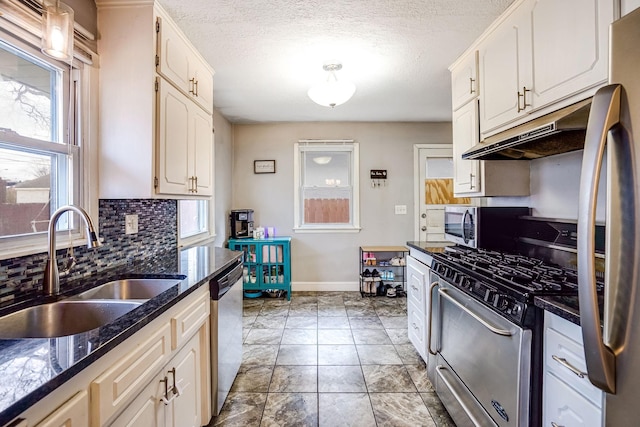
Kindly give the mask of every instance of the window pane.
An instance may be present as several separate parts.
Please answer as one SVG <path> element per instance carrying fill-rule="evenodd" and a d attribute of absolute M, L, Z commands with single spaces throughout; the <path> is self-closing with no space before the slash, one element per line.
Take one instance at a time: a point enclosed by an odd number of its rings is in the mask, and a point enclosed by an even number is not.
<path fill-rule="evenodd" d="M 304 224 L 346 224 L 350 223 L 351 201 L 351 188 L 303 188 L 304 214 Z"/>
<path fill-rule="evenodd" d="M 179 203 L 180 220 L 179 229 L 180 238 L 184 238 L 207 232 L 208 230 L 208 201 L 202 200 L 180 200 Z"/>
<path fill-rule="evenodd" d="M 310 187 L 341 186 L 350 186 L 351 153 L 347 152 L 333 152 L 327 151 L 325 152 L 311 151 L 305 153 L 305 172 L 303 178 L 303 187 Z"/>
<path fill-rule="evenodd" d="M 0 237 L 11 236 L 46 231 L 50 214 L 49 202 L 51 193 L 51 165 L 55 157 L 47 154 L 38 154 L 4 148 L 0 147 Z"/>
<path fill-rule="evenodd" d="M 57 142 L 56 103 L 55 93 L 58 85 L 59 73 L 52 68 L 46 66 L 33 58 L 12 49 L 7 45 L 0 43 L 0 128 L 10 129 L 21 135 L 37 139 Z"/>

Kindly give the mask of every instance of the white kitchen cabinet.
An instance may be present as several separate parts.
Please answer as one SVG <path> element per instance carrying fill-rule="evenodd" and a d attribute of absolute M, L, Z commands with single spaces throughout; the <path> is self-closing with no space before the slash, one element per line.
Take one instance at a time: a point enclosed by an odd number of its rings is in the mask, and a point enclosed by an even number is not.
<path fill-rule="evenodd" d="M 452 99 L 452 109 L 454 111 L 478 96 L 479 91 L 478 72 L 478 52 L 474 51 L 468 55 L 451 69 Z"/>
<path fill-rule="evenodd" d="M 408 338 L 426 363 L 428 358 L 427 337 L 427 310 L 428 310 L 426 298 L 429 287 L 429 268 L 424 264 L 409 255 L 407 258 L 407 300 L 408 322 Z"/>
<path fill-rule="evenodd" d="M 586 90 L 606 83 L 608 76 L 608 29 L 614 18 L 614 0 L 532 0 L 528 20 L 531 24 L 531 42 L 530 46 L 533 69 L 532 100 L 534 107 L 541 107 L 577 94 Z"/>
<path fill-rule="evenodd" d="M 200 335 L 196 334 L 187 341 L 184 346 L 166 366 L 149 383 L 112 423 L 114 427 L 124 426 L 137 427 L 199 427 L 209 421 L 202 418 L 202 403 L 208 394 L 203 388 L 200 371 L 202 354 L 200 343 Z M 202 333 L 206 332 L 203 326 Z"/>
<path fill-rule="evenodd" d="M 602 420 L 602 409 L 603 393 L 591 384 L 587 376 L 586 364 L 581 331 L 579 326 L 549 312 L 545 312 L 543 395 L 543 425 L 554 425 L 571 427 L 580 426 L 598 427 L 603 425 Z"/>
<path fill-rule="evenodd" d="M 42 421 L 35 426 L 37 427 L 86 427 L 89 423 L 89 396 L 86 390 L 82 390 L 76 394 Z"/>
<path fill-rule="evenodd" d="M 166 15 L 162 9 L 158 8 L 156 22 L 156 32 L 158 33 L 157 52 L 158 73 L 170 81 L 185 94 L 210 114 L 212 113 L 213 101 L 213 74 L 208 65 L 192 47 L 189 42 L 171 19 Z"/>
<path fill-rule="evenodd" d="M 614 2 L 610 0 L 518 0 L 490 28 L 479 43 L 480 114 L 480 131 L 483 138 L 516 124 L 549 112 L 557 107 L 545 108 L 562 101 L 567 105 L 593 95 L 595 89 L 607 82 L 608 44 L 608 27 L 614 17 Z"/>
<path fill-rule="evenodd" d="M 452 116 L 454 183 L 454 196 L 459 197 L 504 196 L 520 196 L 529 194 L 529 162 L 515 161 L 494 161 L 462 160 L 461 155 L 466 151 L 479 142 L 478 115 L 478 104 L 475 100 L 453 112 Z"/>
<path fill-rule="evenodd" d="M 158 77 L 159 89 L 158 166 L 158 192 L 164 194 L 189 194 L 211 196 L 213 191 L 213 144 L 212 117 L 165 80 Z"/>
<path fill-rule="evenodd" d="M 174 27 L 161 7 L 152 1 L 124 3 L 119 0 L 97 0 L 98 14 L 100 65 L 99 105 L 100 139 L 99 198 L 208 198 L 212 193 L 213 180 L 212 89 L 213 72 L 201 59 L 178 29 Z M 159 80 L 171 85 L 182 98 L 182 104 L 205 106 L 203 111 L 185 125 L 182 115 L 175 117 L 160 108 L 164 100 L 159 93 Z M 160 133 L 167 130 L 176 133 L 187 128 L 187 138 L 195 142 L 178 153 L 179 148 L 176 143 L 169 149 L 171 154 L 178 155 L 176 165 L 161 158 L 168 146 L 160 146 Z M 185 88 L 179 77 L 181 71 L 197 82 L 196 96 Z M 179 170 L 183 176 L 184 157 L 190 158 L 192 163 L 179 189 L 174 181 Z M 162 35 L 170 34 L 164 44 L 157 39 Z M 159 184 L 168 178 L 171 185 L 167 186 Z M 156 22 L 160 22 L 161 32 L 156 32 Z M 194 149 L 202 155 L 190 155 Z M 169 169 L 159 169 L 169 163 Z M 169 70 L 174 72 L 168 80 Z"/>
<path fill-rule="evenodd" d="M 510 8 L 502 18 L 503 20 L 487 37 L 479 46 L 480 87 L 482 95 L 480 99 L 480 129 L 483 134 L 528 112 L 532 109 L 531 96 L 532 80 L 531 51 L 531 31 L 528 19 L 529 0 L 525 0 L 516 8 Z"/>

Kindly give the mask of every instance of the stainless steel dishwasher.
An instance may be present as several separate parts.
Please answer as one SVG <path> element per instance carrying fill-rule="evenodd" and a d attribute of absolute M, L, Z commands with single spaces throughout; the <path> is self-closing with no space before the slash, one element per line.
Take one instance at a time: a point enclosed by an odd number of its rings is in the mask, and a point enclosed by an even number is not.
<path fill-rule="evenodd" d="M 218 416 L 239 369 L 242 359 L 242 300 L 243 296 L 242 289 L 242 279 L 243 269 L 240 258 L 234 264 L 226 269 L 217 277 L 210 282 L 211 300 L 211 320 L 210 328 L 211 361 L 212 415 Z"/>

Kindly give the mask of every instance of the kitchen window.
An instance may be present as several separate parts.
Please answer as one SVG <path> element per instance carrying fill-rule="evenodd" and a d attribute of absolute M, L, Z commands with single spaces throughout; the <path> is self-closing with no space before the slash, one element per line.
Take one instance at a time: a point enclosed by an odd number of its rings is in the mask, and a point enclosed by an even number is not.
<path fill-rule="evenodd" d="M 4 258 L 20 254 L 39 251 L 46 246 L 45 237 L 50 216 L 58 207 L 68 204 L 81 205 L 81 147 L 78 140 L 80 108 L 76 108 L 80 101 L 81 71 L 64 63 L 47 58 L 35 48 L 4 33 L 0 33 L 0 257 Z M 77 220 L 65 213 L 57 224 L 58 230 L 68 231 L 70 239 L 80 237 L 80 228 Z"/>
<path fill-rule="evenodd" d="M 211 237 L 212 221 L 210 217 L 209 200 L 179 200 L 178 205 L 178 237 L 180 246 L 187 246 L 191 244 L 205 240 Z"/>
<path fill-rule="evenodd" d="M 350 140 L 329 141 L 303 140 L 295 144 L 294 171 L 295 198 L 294 229 L 297 232 L 359 232 L 359 155 L 358 144 Z"/>

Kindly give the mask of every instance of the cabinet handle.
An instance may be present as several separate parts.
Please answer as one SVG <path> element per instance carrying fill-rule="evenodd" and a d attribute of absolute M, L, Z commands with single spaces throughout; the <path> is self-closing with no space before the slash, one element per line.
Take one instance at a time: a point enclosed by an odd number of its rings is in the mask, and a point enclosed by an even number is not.
<path fill-rule="evenodd" d="M 188 81 L 191 83 L 191 87 L 189 91 L 189 93 L 195 96 L 196 96 L 197 84 L 195 80 L 195 78 L 192 78 Z"/>
<path fill-rule="evenodd" d="M 475 92 L 474 85 L 475 81 L 476 80 L 470 77 L 469 79 L 470 81 L 470 94 L 476 93 Z"/>
<path fill-rule="evenodd" d="M 517 104 L 517 111 L 518 113 L 525 110 L 527 106 L 528 107 L 532 105 L 531 104 L 527 104 L 526 97 L 526 93 L 531 91 L 525 87 L 523 87 L 523 90 L 521 94 L 518 90 L 517 95 L 518 95 Z M 523 100 L 522 107 L 520 105 L 520 97 Z"/>
<path fill-rule="evenodd" d="M 164 393 L 160 400 L 165 404 L 163 405 L 169 405 L 171 401 L 175 398 L 175 395 L 170 398 L 168 396 L 169 392 L 168 383 L 168 379 L 166 376 L 159 382 L 164 383 Z"/>
<path fill-rule="evenodd" d="M 475 175 L 471 173 L 469 174 L 470 176 L 470 189 L 475 189 L 474 180 Z"/>
<path fill-rule="evenodd" d="M 551 424 L 552 427 L 565 427 L 563 426 L 558 424 L 552 421 Z"/>
<path fill-rule="evenodd" d="M 197 97 L 199 96 L 198 93 L 198 82 L 199 81 L 195 80 L 194 85 L 195 91 L 194 95 Z"/>
<path fill-rule="evenodd" d="M 195 176 L 194 191 L 196 194 L 198 191 L 198 180 L 197 176 Z"/>
<path fill-rule="evenodd" d="M 414 330 L 419 330 L 419 327 L 413 322 L 412 321 L 412 326 Z"/>
<path fill-rule="evenodd" d="M 175 367 L 170 370 L 167 373 L 172 375 L 172 384 L 169 388 L 169 391 L 174 391 L 175 393 L 176 379 L 176 372 Z"/>
<path fill-rule="evenodd" d="M 552 359 L 559 363 L 568 369 L 580 378 L 584 378 L 587 374 L 586 372 L 583 372 L 574 366 L 570 363 L 564 358 L 561 358 L 555 355 L 552 355 Z"/>

